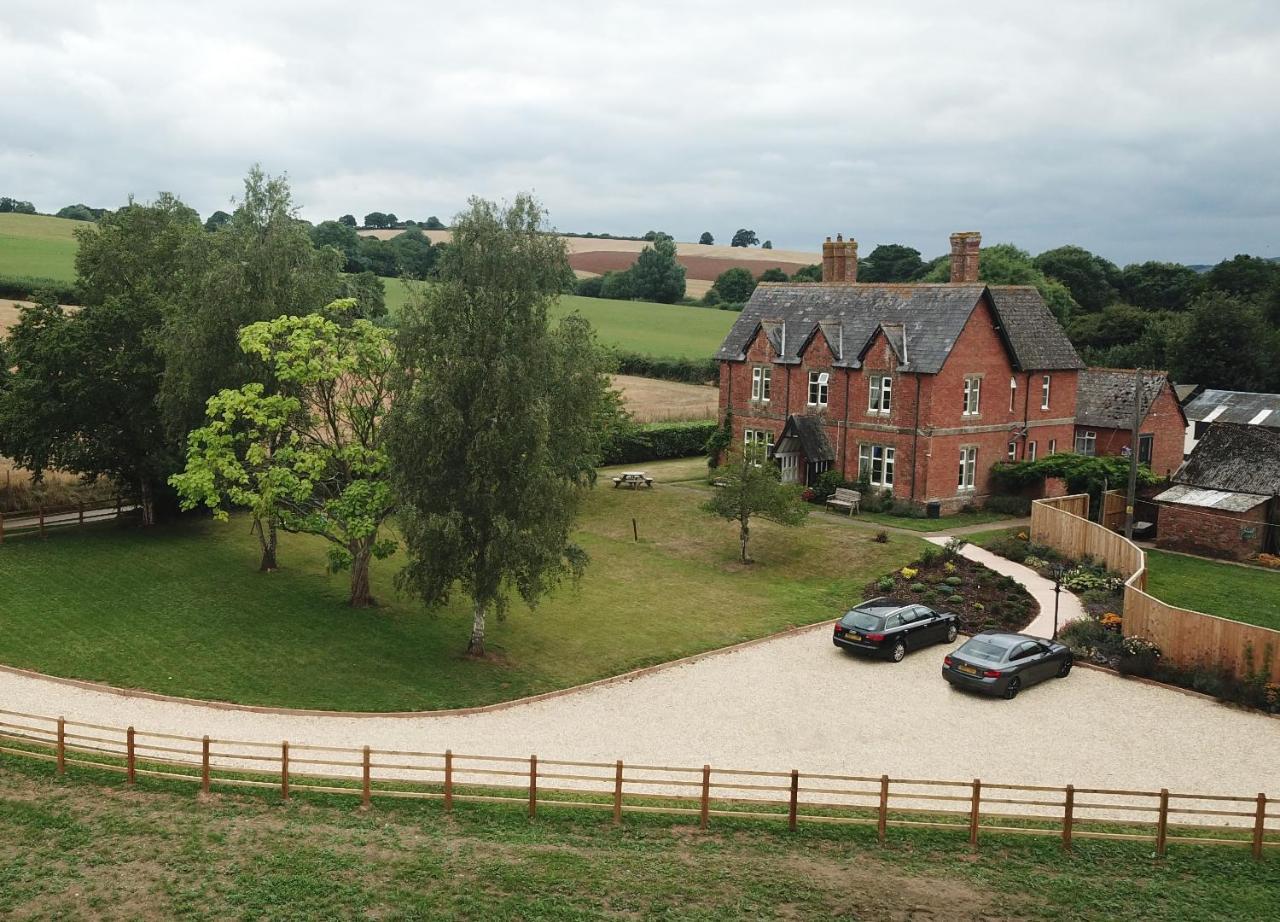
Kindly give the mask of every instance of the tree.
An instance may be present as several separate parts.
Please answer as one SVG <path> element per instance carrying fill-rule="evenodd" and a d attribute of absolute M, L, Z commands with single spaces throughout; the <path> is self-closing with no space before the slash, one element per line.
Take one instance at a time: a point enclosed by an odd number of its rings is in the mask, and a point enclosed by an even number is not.
<path fill-rule="evenodd" d="M 771 267 L 762 272 L 758 279 L 758 282 L 787 282 L 789 279 L 786 272 L 776 267 Z"/>
<path fill-rule="evenodd" d="M 394 237 L 388 244 L 394 254 L 396 263 L 396 276 L 417 279 L 427 279 L 433 272 L 437 263 L 438 252 L 433 246 L 430 240 L 421 230 L 414 228 Z"/>
<path fill-rule="evenodd" d="M 1280 349 L 1280 337 L 1266 322 L 1261 309 L 1249 300 L 1209 291 L 1192 304 L 1182 335 L 1172 348 L 1171 364 L 1176 380 L 1198 383 L 1206 387 L 1248 391 L 1266 391 L 1280 384 L 1280 374 L 1277 370 L 1276 356 Z"/>
<path fill-rule="evenodd" d="M 345 326 L 332 318 L 355 307 L 339 300 L 328 306 L 326 315 L 286 316 L 250 325 L 239 333 L 241 349 L 259 358 L 280 389 L 274 395 L 260 380 L 222 391 L 209 400 L 206 425 L 189 433 L 186 470 L 170 479 L 187 509 L 203 504 L 224 522 L 228 517 L 224 502 L 250 509 L 258 523 L 263 549 L 262 569 L 275 568 L 275 524 L 287 531 L 319 535 L 330 542 L 330 569 L 351 571 L 349 605 L 359 608 L 374 604 L 369 585 L 370 560 L 388 557 L 397 543 L 379 538 L 380 529 L 395 508 L 382 426 L 392 407 L 396 363 L 389 332 L 361 319 Z"/>
<path fill-rule="evenodd" d="M 981 249 L 979 277 L 982 282 L 995 285 L 1029 285 L 1037 288 L 1049 309 L 1062 324 L 1067 323 L 1076 307 L 1074 300 L 1066 286 L 1058 280 L 1049 278 L 1033 263 L 1030 254 L 1011 244 L 998 244 Z M 947 282 L 950 277 L 949 259 L 945 257 L 934 261 L 923 280 L 929 282 Z"/>
<path fill-rule="evenodd" d="M 757 235 L 753 230 L 743 228 L 736 231 L 731 241 L 731 247 L 749 247 L 755 245 L 759 242 Z"/>
<path fill-rule="evenodd" d="M 391 228 L 396 228 L 401 223 L 394 213 L 387 213 L 385 217 L 386 221 L 386 227 Z"/>
<path fill-rule="evenodd" d="M 751 518 L 757 517 L 786 526 L 796 526 L 805 520 L 810 508 L 801 497 L 802 489 L 799 485 L 781 484 L 779 468 L 764 457 L 762 449 L 749 448 L 739 455 L 733 455 L 720 467 L 723 484 L 703 506 L 704 511 L 739 524 L 740 562 L 752 563 L 748 551 Z"/>
<path fill-rule="evenodd" d="M 658 235 L 652 243 L 644 248 L 633 265 L 628 271 L 631 277 L 633 297 L 641 300 L 667 304 L 674 303 L 684 297 L 686 289 L 686 270 L 676 259 L 676 243 L 668 235 Z"/>
<path fill-rule="evenodd" d="M 1120 293 L 1127 302 L 1149 310 L 1181 311 L 1187 308 L 1203 288 L 1203 280 L 1195 270 L 1181 264 L 1150 261 L 1145 263 L 1128 265 L 1121 271 Z"/>
<path fill-rule="evenodd" d="M 82 204 L 71 205 L 65 206 L 58 211 L 55 216 L 61 218 L 84 221 L 91 221 L 96 220 L 93 211 L 87 206 Z"/>
<path fill-rule="evenodd" d="M 1280 287 L 1280 264 L 1263 258 L 1246 255 L 1239 255 L 1215 265 L 1203 278 L 1208 288 L 1230 295 L 1262 301 Z"/>
<path fill-rule="evenodd" d="M 859 281 L 886 283 L 897 283 L 913 281 L 923 275 L 925 267 L 918 250 L 904 245 L 896 244 L 883 244 L 876 247 L 858 266 Z M 820 281 L 820 273 L 818 278 L 813 280 Z"/>
<path fill-rule="evenodd" d="M 606 272 L 602 279 L 600 290 L 600 297 L 608 299 L 621 300 L 632 300 L 634 296 L 634 288 L 632 276 L 630 270 Z"/>
<path fill-rule="evenodd" d="M 18 200 L 5 196 L 7 197 L 0 197 L 0 213 L 36 214 L 36 210 L 30 202 Z"/>
<path fill-rule="evenodd" d="M 762 245 L 762 249 L 773 249 L 773 245 L 771 240 L 765 240 Z"/>
<path fill-rule="evenodd" d="M 357 222 L 355 217 L 350 214 L 343 214 L 338 220 L 339 223 L 354 229 L 357 227 Z"/>
<path fill-rule="evenodd" d="M 604 280 L 602 276 L 591 276 L 577 280 L 575 288 L 575 293 L 580 296 L 596 298 L 603 297 L 602 292 L 603 284 Z"/>
<path fill-rule="evenodd" d="M 424 225 L 425 228 L 429 230 L 441 230 L 445 229 L 445 225 L 441 222 L 439 218 L 433 215 L 428 217 Z"/>
<path fill-rule="evenodd" d="M 822 268 L 820 264 L 812 264 L 799 268 L 791 277 L 792 282 L 822 282 Z"/>
<path fill-rule="evenodd" d="M 342 256 L 344 272 L 358 272 L 365 268 L 361 260 L 360 244 L 362 239 L 353 227 L 339 221 L 324 221 L 312 228 L 309 233 L 313 244 L 318 247 L 332 247 Z"/>
<path fill-rule="evenodd" d="M 204 224 L 205 231 L 213 232 L 225 227 L 231 220 L 231 215 L 222 210 L 218 210 L 211 214 Z"/>
<path fill-rule="evenodd" d="M 380 276 L 393 277 L 399 275 L 399 270 L 396 251 L 389 241 L 385 241 L 371 236 L 361 236 L 359 241 L 358 260 L 361 267 L 369 270 Z"/>
<path fill-rule="evenodd" d="M 387 316 L 385 282 L 374 273 L 366 270 L 355 274 L 344 274 L 341 280 L 339 298 L 352 300 L 354 303 L 349 312 L 350 319 L 362 318 L 369 320 L 379 320 Z"/>
<path fill-rule="evenodd" d="M 544 231 L 545 212 L 535 200 L 522 194 L 507 208 L 477 199 L 453 223 L 453 240 L 436 283 L 411 301 L 401 322 L 400 346 L 407 380 L 393 419 L 389 442 L 396 492 L 404 507 L 400 522 L 409 559 L 397 582 L 431 606 L 442 605 L 457 588 L 472 599 L 473 621 L 467 652 L 483 656 L 488 613 L 504 616 L 513 592 L 532 607 L 564 577 L 581 575 L 588 558 L 571 540 L 571 532 L 585 490 L 593 481 L 605 430 L 602 421 L 610 409 L 605 357 L 585 319 L 573 313 L 550 328 L 547 313 L 560 292 L 568 257 L 562 240 Z"/>
<path fill-rule="evenodd" d="M 1080 247 L 1069 245 L 1046 251 L 1035 257 L 1034 265 L 1050 278 L 1056 279 L 1066 285 L 1076 303 L 1086 312 L 1097 312 L 1117 299 L 1122 280 L 1121 270 L 1108 260 Z"/>
<path fill-rule="evenodd" d="M 379 229 L 388 227 L 388 217 L 385 213 L 379 212 L 370 212 L 364 218 L 364 226 L 367 228 L 374 228 Z"/>
<path fill-rule="evenodd" d="M 722 301 L 736 304 L 745 302 L 749 299 L 756 286 L 756 281 L 748 269 L 741 267 L 734 267 L 720 274 L 713 284 L 712 289 L 716 291 Z"/>
<path fill-rule="evenodd" d="M 708 231 L 704 231 L 701 235 L 698 242 L 702 245 L 714 245 L 714 236 Z"/>

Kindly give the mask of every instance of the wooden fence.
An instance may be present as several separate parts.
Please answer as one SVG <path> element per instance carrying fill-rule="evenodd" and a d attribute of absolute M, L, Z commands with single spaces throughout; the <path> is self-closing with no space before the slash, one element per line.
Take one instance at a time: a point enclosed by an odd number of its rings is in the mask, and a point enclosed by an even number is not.
<path fill-rule="evenodd" d="M 380 749 L 189 737 L 0 710 L 0 753 L 50 762 L 60 776 L 71 766 L 121 773 L 129 786 L 147 777 L 189 783 L 205 794 L 218 788 L 244 787 L 275 790 L 285 801 L 298 791 L 358 797 L 366 809 L 375 798 L 438 799 L 446 812 L 459 802 L 516 804 L 531 817 L 546 808 L 605 811 L 619 824 L 626 813 L 654 813 L 695 818 L 705 830 L 713 817 L 770 821 L 795 829 L 799 822 L 875 826 L 881 843 L 891 828 L 952 829 L 976 849 L 983 833 L 1058 837 L 1068 850 L 1076 838 L 1151 842 L 1162 856 L 1170 843 L 1235 846 L 1250 849 L 1255 859 L 1280 842 L 1280 804 L 1265 793 L 1243 796 L 993 783 L 978 779 L 949 781 L 819 773 L 599 762 Z"/>
<path fill-rule="evenodd" d="M 1144 551 L 1122 535 L 1088 520 L 1089 497 L 1084 494 L 1033 501 L 1030 538 L 1076 560 L 1089 555 L 1125 577 L 1123 630 L 1127 636 L 1143 636 L 1158 645 L 1166 662 L 1182 666 L 1220 665 L 1241 676 L 1250 669 L 1268 671 L 1270 681 L 1280 683 L 1280 631 L 1172 606 L 1147 593 L 1147 574 Z"/>
<path fill-rule="evenodd" d="M 125 505 L 119 496 L 110 502 L 87 505 L 83 503 L 50 507 L 38 507 L 34 509 L 5 513 L 0 511 L 0 544 L 7 534 L 38 531 L 43 538 L 49 529 L 72 526 L 80 526 L 113 518 L 133 509 L 133 505 Z"/>

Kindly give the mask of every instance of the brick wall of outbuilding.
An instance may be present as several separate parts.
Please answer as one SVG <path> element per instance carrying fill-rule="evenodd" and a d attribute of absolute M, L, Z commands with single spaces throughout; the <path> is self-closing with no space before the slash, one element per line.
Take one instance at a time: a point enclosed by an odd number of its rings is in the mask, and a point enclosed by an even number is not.
<path fill-rule="evenodd" d="M 1253 509 L 1240 513 L 1169 503 L 1160 503 L 1159 526 L 1156 542 L 1157 547 L 1193 554 L 1237 560 L 1247 559 L 1263 551 L 1266 532 L 1266 512 L 1268 504 L 1265 500 Z M 1251 528 L 1253 532 L 1253 538 L 1244 536 Z"/>

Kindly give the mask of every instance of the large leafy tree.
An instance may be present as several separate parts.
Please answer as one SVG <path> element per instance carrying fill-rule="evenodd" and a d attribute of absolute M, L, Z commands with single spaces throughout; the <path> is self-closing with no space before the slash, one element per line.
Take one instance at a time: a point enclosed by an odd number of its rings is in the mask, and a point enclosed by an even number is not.
<path fill-rule="evenodd" d="M 748 269 L 741 267 L 733 267 L 720 274 L 714 282 L 711 290 L 715 291 L 721 301 L 732 303 L 742 303 L 749 299 L 756 286 L 756 280 Z"/>
<path fill-rule="evenodd" d="M 992 285 L 1028 285 L 1037 288 L 1049 309 L 1062 324 L 1068 322 L 1077 306 L 1068 289 L 1062 282 L 1047 277 L 1033 262 L 1030 254 L 1011 244 L 998 244 L 981 249 L 979 273 L 980 280 Z M 945 258 L 934 261 L 922 280 L 929 282 L 947 282 L 950 276 L 949 260 Z"/>
<path fill-rule="evenodd" d="M 1078 246 L 1068 245 L 1043 252 L 1035 258 L 1034 265 L 1050 278 L 1056 279 L 1066 285 L 1077 304 L 1086 312 L 1098 312 L 1116 299 L 1121 281 L 1121 271 L 1113 263 Z"/>
<path fill-rule="evenodd" d="M 923 274 L 925 267 L 919 251 L 908 246 L 897 244 L 884 244 L 876 247 L 858 266 L 859 281 L 896 283 L 913 281 Z"/>
<path fill-rule="evenodd" d="M 781 484 L 779 468 L 763 457 L 763 452 L 758 447 L 731 456 L 718 472 L 721 485 L 703 505 L 705 511 L 738 524 L 740 559 L 744 564 L 753 562 L 749 554 L 750 526 L 753 518 L 761 518 L 784 526 L 794 526 L 804 521 L 811 507 L 802 499 L 802 489 L 799 485 Z"/>
<path fill-rule="evenodd" d="M 759 240 L 758 236 L 754 230 L 741 228 L 736 231 L 731 240 L 730 247 L 750 247 L 758 244 Z"/>
<path fill-rule="evenodd" d="M 1238 255 L 1229 260 L 1224 260 L 1212 268 L 1204 277 L 1207 287 L 1234 296 L 1262 301 L 1266 300 L 1280 285 L 1280 264 L 1267 259 L 1245 255 Z"/>
<path fill-rule="evenodd" d="M 641 300 L 662 303 L 674 303 L 684 297 L 686 286 L 686 269 L 676 260 L 676 245 L 672 237 L 658 233 L 650 245 L 646 246 L 630 269 L 633 297 Z"/>
<path fill-rule="evenodd" d="M 1280 335 L 1268 325 L 1260 308 L 1249 300 L 1209 291 L 1193 304 L 1180 337 L 1172 349 L 1171 364 L 1177 380 L 1196 383 L 1209 387 L 1256 391 L 1264 391 L 1280 386 L 1280 364 L 1276 361 L 1280 348 Z"/>
<path fill-rule="evenodd" d="M 1127 266 L 1121 272 L 1120 290 L 1124 300 L 1132 304 L 1149 310 L 1180 311 L 1187 309 L 1203 288 L 1203 278 L 1193 269 L 1181 264 L 1151 261 Z"/>
<path fill-rule="evenodd" d="M 203 504 L 225 520 L 227 504 L 248 508 L 254 515 L 263 550 L 262 569 L 275 569 L 275 528 L 318 535 L 330 541 L 329 561 L 333 570 L 351 569 L 349 604 L 358 608 L 373 604 L 369 581 L 370 560 L 392 554 L 396 542 L 380 538 L 381 528 L 395 508 L 382 426 L 392 407 L 395 360 L 389 332 L 361 319 L 346 325 L 335 320 L 355 306 L 338 300 L 323 315 L 287 316 L 247 326 L 238 336 L 243 351 L 259 359 L 279 390 L 273 394 L 260 380 L 224 390 L 208 401 L 207 423 L 189 434 L 186 469 L 171 479 L 187 509 Z"/>
<path fill-rule="evenodd" d="M 698 242 L 702 245 L 714 245 L 714 238 L 710 231 L 705 231 L 701 234 Z"/>
<path fill-rule="evenodd" d="M 562 288 L 567 259 L 562 240 L 543 231 L 544 211 L 533 198 L 521 194 L 508 208 L 477 199 L 453 223 L 453 242 L 443 260 L 438 281 L 409 304 L 401 324 L 401 352 L 407 379 L 393 418 L 389 440 L 396 493 L 402 505 L 401 528 L 409 559 L 397 583 L 434 607 L 460 589 L 472 599 L 473 621 L 467 648 L 469 655 L 484 655 L 488 615 L 503 616 L 516 593 L 531 607 L 563 577 L 582 573 L 586 553 L 571 540 L 571 529 L 602 449 L 603 416 L 610 411 L 605 360 L 586 321 L 574 314 L 549 327 L 547 312 Z"/>

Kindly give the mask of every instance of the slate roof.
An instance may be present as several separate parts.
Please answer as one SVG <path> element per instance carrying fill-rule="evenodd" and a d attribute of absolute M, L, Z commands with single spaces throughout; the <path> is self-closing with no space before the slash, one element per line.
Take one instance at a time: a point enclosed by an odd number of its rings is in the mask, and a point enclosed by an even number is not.
<path fill-rule="evenodd" d="M 802 451 L 808 462 L 821 461 L 831 461 L 835 459 L 835 453 L 825 433 L 822 419 L 816 416 L 792 414 L 788 419 L 779 437 L 779 443 L 791 434 L 799 439 Z"/>
<path fill-rule="evenodd" d="M 1088 368 L 1079 373 L 1076 412 L 1076 425 L 1104 428 L 1128 428 L 1132 426 L 1134 403 L 1134 370 Z M 1143 372 L 1141 419 L 1145 417 L 1167 381 L 1167 373 L 1160 371 Z"/>
<path fill-rule="evenodd" d="M 1280 494 L 1280 430 L 1257 426 L 1214 422 L 1172 478 L 1175 483 L 1222 491 L 1270 496 Z"/>
<path fill-rule="evenodd" d="M 1184 410 L 1188 419 L 1194 422 L 1220 422 L 1258 425 L 1280 429 L 1280 394 L 1271 394 L 1207 389 L 1185 405 Z M 1224 409 L 1220 412 L 1216 412 L 1220 406 Z"/>
<path fill-rule="evenodd" d="M 757 288 L 727 335 L 716 357 L 723 360 L 740 360 L 757 329 L 765 325 L 780 362 L 799 363 L 799 351 L 819 327 L 837 354 L 837 366 L 860 368 L 860 354 L 882 324 L 896 353 L 908 357 L 900 370 L 935 374 L 940 369 L 984 292 L 989 291 L 1002 335 L 1010 347 L 1015 366 L 1024 370 L 1055 370 L 1078 369 L 1084 367 L 1065 333 L 1033 287 L 962 284 L 762 283 Z M 785 353 L 782 349 L 781 324 L 785 321 Z"/>

